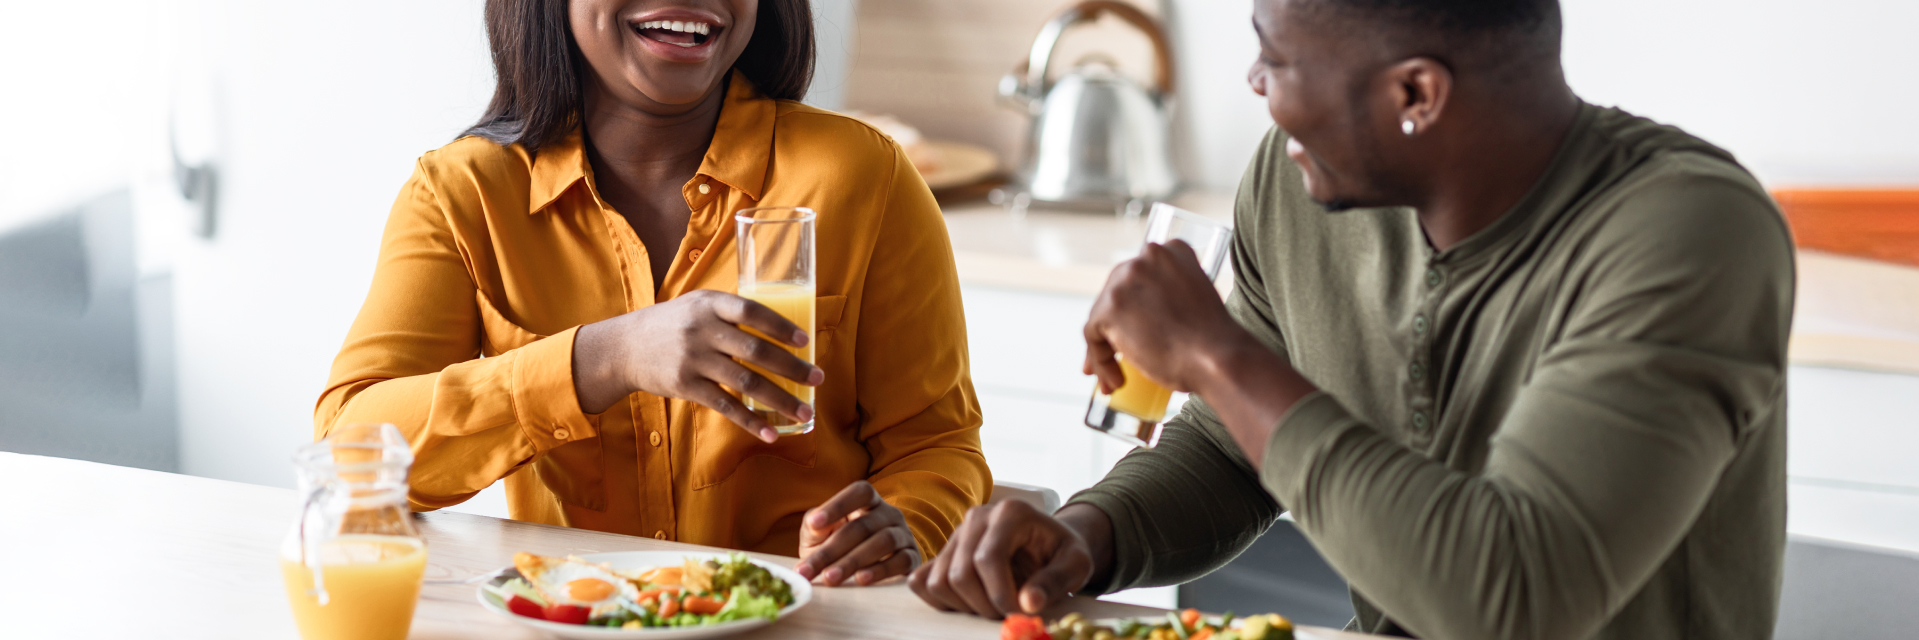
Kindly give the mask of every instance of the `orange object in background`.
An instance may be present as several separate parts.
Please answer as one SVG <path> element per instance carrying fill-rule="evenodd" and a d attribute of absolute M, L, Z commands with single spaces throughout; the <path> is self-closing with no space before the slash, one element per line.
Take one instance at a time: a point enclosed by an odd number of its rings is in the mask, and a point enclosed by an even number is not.
<path fill-rule="evenodd" d="M 1773 192 L 1792 228 L 1796 244 L 1800 247 L 1909 265 L 1919 266 L 1919 189 L 1782 189 Z"/>

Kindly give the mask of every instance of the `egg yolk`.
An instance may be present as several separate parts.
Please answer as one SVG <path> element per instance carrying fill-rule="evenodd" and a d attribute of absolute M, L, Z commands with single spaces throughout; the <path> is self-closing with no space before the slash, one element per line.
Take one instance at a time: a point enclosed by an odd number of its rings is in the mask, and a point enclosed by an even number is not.
<path fill-rule="evenodd" d="M 582 578 L 567 583 L 566 587 L 570 598 L 577 601 L 597 602 L 611 596 L 615 588 L 612 584 L 598 578 Z"/>

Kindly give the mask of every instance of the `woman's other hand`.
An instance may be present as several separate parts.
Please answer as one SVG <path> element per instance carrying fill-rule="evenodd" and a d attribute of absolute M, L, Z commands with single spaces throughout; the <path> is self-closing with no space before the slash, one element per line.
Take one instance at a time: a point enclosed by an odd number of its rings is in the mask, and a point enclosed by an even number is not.
<path fill-rule="evenodd" d="M 799 562 L 795 569 L 801 576 L 827 586 L 838 586 L 850 579 L 860 586 L 870 585 L 890 578 L 909 574 L 921 564 L 921 554 L 900 510 L 885 502 L 869 482 L 862 480 L 851 483 L 827 502 L 805 513 L 800 529 Z"/>
<path fill-rule="evenodd" d="M 824 371 L 787 351 L 780 345 L 742 330 L 746 326 L 794 347 L 804 347 L 810 337 L 793 323 L 763 305 L 733 294 L 701 289 L 662 303 L 582 327 L 574 339 L 574 386 L 583 413 L 599 414 L 635 391 L 692 401 L 713 409 L 769 444 L 778 438 L 777 431 L 721 386 L 725 385 L 798 421 L 812 420 L 815 410 L 740 362 L 745 361 L 771 373 L 814 387 L 824 380 Z"/>

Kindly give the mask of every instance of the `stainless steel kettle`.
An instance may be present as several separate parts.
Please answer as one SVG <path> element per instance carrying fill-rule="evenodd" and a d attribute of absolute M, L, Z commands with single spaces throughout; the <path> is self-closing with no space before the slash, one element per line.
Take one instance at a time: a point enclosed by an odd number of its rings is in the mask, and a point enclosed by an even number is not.
<path fill-rule="evenodd" d="M 1174 69 L 1166 34 L 1155 20 L 1130 4 L 1109 0 L 1085 0 L 1066 9 L 1047 22 L 1034 42 L 1028 59 L 999 82 L 1000 97 L 1025 110 L 1032 120 L 1017 181 L 1033 202 L 1089 207 L 1114 207 L 1135 201 L 1161 200 L 1176 192 L 1179 183 L 1170 156 L 1170 111 L 1174 87 Z M 1155 46 L 1156 86 L 1150 89 L 1115 71 L 1112 64 L 1089 55 L 1054 82 L 1047 79 L 1048 66 L 1062 33 L 1077 23 L 1090 21 L 1109 12 L 1144 32 Z"/>

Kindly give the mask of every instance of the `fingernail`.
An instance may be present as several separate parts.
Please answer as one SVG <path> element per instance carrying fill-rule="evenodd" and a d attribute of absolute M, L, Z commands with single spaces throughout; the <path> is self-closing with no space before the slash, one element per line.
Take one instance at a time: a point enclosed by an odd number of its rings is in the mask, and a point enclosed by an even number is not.
<path fill-rule="evenodd" d="M 815 512 L 810 518 L 811 525 L 816 529 L 822 529 L 830 524 L 828 517 L 824 512 Z"/>
<path fill-rule="evenodd" d="M 807 384 L 810 386 L 818 386 L 824 382 L 824 371 L 818 367 L 814 367 L 808 375 Z"/>
<path fill-rule="evenodd" d="M 796 416 L 802 421 L 812 421 L 815 416 L 814 410 L 809 405 L 801 405 L 797 412 Z"/>
<path fill-rule="evenodd" d="M 814 576 L 815 571 L 811 565 L 803 561 L 795 565 L 795 572 L 801 575 L 804 579 L 811 580 Z"/>
<path fill-rule="evenodd" d="M 800 347 L 804 347 L 809 340 L 809 336 L 803 331 L 796 331 L 793 335 L 794 337 L 790 344 Z"/>
<path fill-rule="evenodd" d="M 770 444 L 776 442 L 778 438 L 778 433 L 776 429 L 772 427 L 763 427 L 760 432 L 760 438 L 765 442 Z"/>
<path fill-rule="evenodd" d="M 822 581 L 830 585 L 837 585 L 842 579 L 842 571 L 837 567 L 828 568 L 821 576 Z"/>
<path fill-rule="evenodd" d="M 855 581 L 861 585 L 867 585 L 873 582 L 873 573 L 869 570 L 862 570 L 856 574 Z"/>

